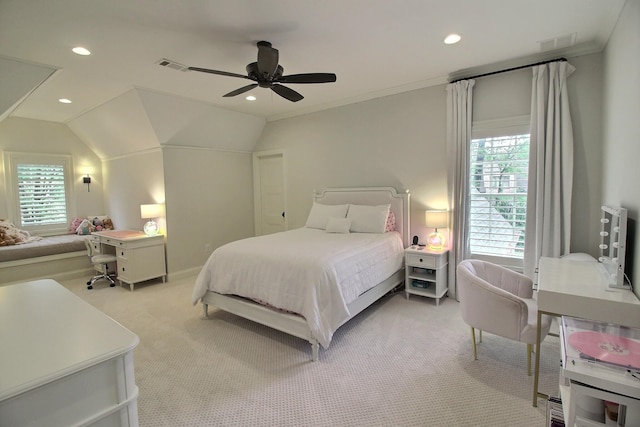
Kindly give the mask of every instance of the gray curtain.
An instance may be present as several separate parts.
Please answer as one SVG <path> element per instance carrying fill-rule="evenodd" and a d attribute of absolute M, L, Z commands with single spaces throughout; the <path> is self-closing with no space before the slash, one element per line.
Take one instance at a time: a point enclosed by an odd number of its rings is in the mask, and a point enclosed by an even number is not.
<path fill-rule="evenodd" d="M 571 218 L 571 203 L 573 176 L 573 134 L 566 80 L 575 68 L 564 60 L 533 67 L 529 172 L 524 265 L 524 273 L 532 279 L 540 256 L 556 257 L 568 254 L 570 250 Z"/>
<path fill-rule="evenodd" d="M 469 205 L 468 194 L 469 172 L 469 151 L 471 135 L 472 115 L 472 100 L 474 80 L 465 80 L 447 85 L 447 165 L 448 199 L 450 216 L 449 220 L 451 236 L 449 247 L 449 272 L 448 279 L 449 297 L 458 299 L 456 285 L 456 268 L 459 262 L 466 258 L 469 251 L 468 234 L 469 227 L 468 222 Z"/>

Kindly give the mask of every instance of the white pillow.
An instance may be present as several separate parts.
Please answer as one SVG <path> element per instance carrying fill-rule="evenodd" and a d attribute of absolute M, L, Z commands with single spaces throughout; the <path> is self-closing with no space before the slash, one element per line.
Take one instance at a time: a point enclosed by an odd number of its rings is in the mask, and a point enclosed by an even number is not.
<path fill-rule="evenodd" d="M 384 233 L 386 230 L 386 223 L 390 208 L 390 204 L 373 206 L 363 205 L 349 205 L 349 208 L 347 218 L 352 220 L 350 231 L 354 232 L 371 233 Z"/>
<path fill-rule="evenodd" d="M 330 233 L 350 233 L 351 220 L 346 218 L 339 218 L 331 217 L 328 221 L 325 232 Z"/>
<path fill-rule="evenodd" d="M 328 224 L 329 218 L 345 218 L 349 207 L 349 205 L 325 205 L 314 202 L 306 222 L 305 227 L 310 228 L 316 228 L 325 230 Z"/>

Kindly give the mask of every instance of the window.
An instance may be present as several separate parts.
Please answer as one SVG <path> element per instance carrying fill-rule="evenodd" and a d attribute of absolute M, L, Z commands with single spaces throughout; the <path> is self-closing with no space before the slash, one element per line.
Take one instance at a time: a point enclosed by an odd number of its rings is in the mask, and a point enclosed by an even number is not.
<path fill-rule="evenodd" d="M 500 126 L 478 126 L 474 123 L 473 137 L 470 145 L 469 220 L 469 238 L 470 250 L 473 257 L 488 259 L 506 265 L 516 267 L 522 266 L 524 250 L 529 153 L 529 139 L 528 126 L 521 125 L 504 127 L 504 123 Z"/>
<path fill-rule="evenodd" d="M 72 173 L 71 168 L 71 158 L 67 156 L 45 155 L 34 155 L 18 153 L 8 153 L 8 158 L 10 174 L 10 187 L 9 196 L 11 205 L 14 206 L 14 216 L 13 221 L 22 228 L 40 234 L 51 234 L 66 232 L 70 208 L 71 192 L 70 185 Z"/>

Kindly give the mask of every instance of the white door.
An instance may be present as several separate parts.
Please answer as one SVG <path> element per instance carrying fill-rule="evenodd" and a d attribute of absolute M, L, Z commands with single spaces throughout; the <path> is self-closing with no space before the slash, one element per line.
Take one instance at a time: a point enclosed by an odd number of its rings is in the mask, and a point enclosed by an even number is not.
<path fill-rule="evenodd" d="M 285 206 L 284 159 L 284 153 L 279 150 L 273 151 L 257 152 L 253 154 L 254 188 L 255 223 L 255 234 L 260 235 L 269 234 L 287 230 L 287 223 Z"/>

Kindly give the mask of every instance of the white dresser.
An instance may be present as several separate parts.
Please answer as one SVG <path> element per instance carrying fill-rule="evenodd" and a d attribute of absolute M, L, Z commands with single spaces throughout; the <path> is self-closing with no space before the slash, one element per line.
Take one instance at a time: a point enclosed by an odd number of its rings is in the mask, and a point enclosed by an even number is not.
<path fill-rule="evenodd" d="M 86 426 L 138 426 L 137 404 L 138 389 L 135 383 L 133 351 L 140 341 L 136 335 L 53 280 L 47 279 L 0 287 L 0 425 L 25 427 Z"/>

